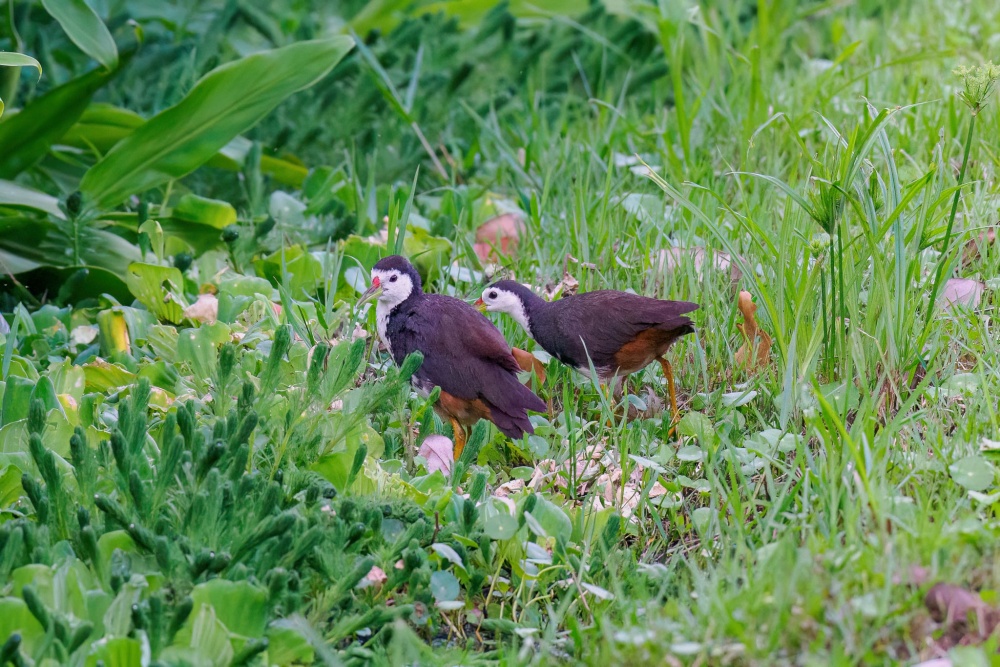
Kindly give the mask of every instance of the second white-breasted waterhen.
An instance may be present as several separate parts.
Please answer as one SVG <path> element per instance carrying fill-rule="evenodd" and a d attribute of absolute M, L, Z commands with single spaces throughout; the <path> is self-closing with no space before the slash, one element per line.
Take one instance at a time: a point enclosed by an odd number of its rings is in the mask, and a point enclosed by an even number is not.
<path fill-rule="evenodd" d="M 589 376 L 592 363 L 600 382 L 607 383 L 641 370 L 654 361 L 659 361 L 666 376 L 673 418 L 677 420 L 678 412 L 672 368 L 665 355 L 671 345 L 682 336 L 694 331 L 693 321 L 684 314 L 697 310 L 700 305 L 690 302 L 661 300 L 615 290 L 600 290 L 567 296 L 552 302 L 547 302 L 525 286 L 512 280 L 500 280 L 488 286 L 476 304 L 487 311 L 507 313 L 513 317 L 543 349 L 560 361 Z"/>
<path fill-rule="evenodd" d="M 518 380 L 519 366 L 502 334 L 482 313 L 466 302 L 446 295 L 423 293 L 421 277 L 414 267 L 402 256 L 389 256 L 377 262 L 371 272 L 371 286 L 362 296 L 358 304 L 377 296 L 376 313 L 378 334 L 396 363 L 400 365 L 411 352 L 418 351 L 423 354 L 423 362 L 412 379 L 415 389 L 427 394 L 436 386 L 442 388 L 434 410 L 452 423 L 455 439 L 455 459 L 460 455 L 466 440 L 465 428 L 484 418 L 493 422 L 503 434 L 515 439 L 534 432 L 526 411 L 545 412 L 546 404 Z"/>

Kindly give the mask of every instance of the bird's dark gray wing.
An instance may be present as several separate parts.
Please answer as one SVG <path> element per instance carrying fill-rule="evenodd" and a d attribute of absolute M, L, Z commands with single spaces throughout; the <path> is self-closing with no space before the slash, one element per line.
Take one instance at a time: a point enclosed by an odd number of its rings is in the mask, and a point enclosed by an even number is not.
<path fill-rule="evenodd" d="M 519 367 L 500 331 L 476 309 L 460 300 L 440 295 L 426 295 L 417 308 L 412 309 L 394 335 L 392 349 L 398 362 L 415 349 L 423 352 L 424 360 L 416 376 L 459 398 L 471 401 L 481 398 L 493 412 L 493 420 L 503 432 L 518 438 L 523 431 L 532 432 L 525 410 L 540 412 L 546 411 L 546 404 L 516 379 Z"/>
<path fill-rule="evenodd" d="M 689 302 L 660 300 L 618 291 L 600 290 L 562 298 L 553 304 L 560 337 L 573 343 L 562 343 L 575 348 L 577 359 L 585 360 L 587 354 L 597 368 L 615 363 L 613 357 L 625 344 L 633 340 L 640 332 L 652 328 L 667 330 L 690 329 L 693 323 L 685 314 L 698 309 L 699 305 Z"/>

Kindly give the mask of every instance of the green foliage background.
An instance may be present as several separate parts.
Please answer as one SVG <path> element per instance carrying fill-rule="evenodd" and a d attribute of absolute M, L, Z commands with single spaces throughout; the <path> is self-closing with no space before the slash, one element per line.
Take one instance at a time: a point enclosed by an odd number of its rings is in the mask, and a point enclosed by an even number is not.
<path fill-rule="evenodd" d="M 995 57 L 1000 8 L 981 0 L 888 2 L 561 0 L 554 3 L 396 0 L 332 3 L 308 0 L 10 0 L 0 18 L 0 638 L 0 664 L 91 665 L 602 663 L 805 665 L 899 664 L 949 653 L 955 664 L 985 664 L 996 647 L 976 636 L 963 648 L 929 625 L 921 601 L 925 575 L 990 592 L 997 587 L 997 340 L 995 332 L 998 121 L 989 68 L 952 75 Z M 533 417 L 536 435 L 513 444 L 482 423 L 450 476 L 415 454 L 427 435 L 450 432 L 407 385 L 419 358 L 395 370 L 371 349 L 371 322 L 352 306 L 375 260 L 398 249 L 415 261 L 430 289 L 472 299 L 498 271 L 552 292 L 568 272 L 586 289 L 612 288 L 699 301 L 698 331 L 671 351 L 686 412 L 675 435 L 655 407 L 664 379 L 652 369 L 630 379 L 622 405 L 554 362 L 538 391 L 555 410 Z M 749 290 L 774 344 L 769 366 L 752 374 L 737 366 L 736 291 Z M 525 221 L 516 254 L 484 260 L 474 233 L 483 222 L 510 211 Z M 497 320 L 511 343 L 530 348 L 522 331 Z"/>

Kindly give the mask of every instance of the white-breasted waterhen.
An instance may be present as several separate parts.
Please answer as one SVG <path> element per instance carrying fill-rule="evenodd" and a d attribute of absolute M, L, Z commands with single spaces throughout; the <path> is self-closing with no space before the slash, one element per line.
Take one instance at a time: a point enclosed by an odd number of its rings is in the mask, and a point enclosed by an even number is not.
<path fill-rule="evenodd" d="M 672 368 L 665 356 L 670 346 L 680 337 L 694 331 L 693 322 L 684 315 L 698 309 L 700 305 L 690 302 L 661 300 L 613 290 L 600 290 L 567 296 L 552 302 L 547 302 L 522 284 L 511 280 L 500 280 L 488 286 L 475 304 L 486 311 L 507 313 L 513 317 L 543 349 L 563 363 L 589 376 L 592 363 L 601 383 L 607 383 L 641 370 L 654 361 L 659 361 L 667 380 L 673 419 L 679 418 Z"/>
<path fill-rule="evenodd" d="M 377 262 L 371 272 L 371 286 L 361 297 L 359 304 L 377 296 L 376 313 L 378 335 L 398 365 L 411 353 L 417 350 L 423 354 L 423 362 L 412 379 L 415 388 L 421 393 L 430 393 L 435 386 L 442 388 L 434 410 L 453 424 L 455 442 L 454 456 L 457 460 L 464 447 L 467 435 L 465 429 L 481 419 L 488 419 L 503 433 L 514 440 L 534 432 L 526 411 L 546 412 L 546 404 L 518 380 L 519 366 L 502 334 L 480 311 L 464 301 L 444 295 L 423 293 L 420 276 L 412 265 L 402 256 L 389 256 Z"/>

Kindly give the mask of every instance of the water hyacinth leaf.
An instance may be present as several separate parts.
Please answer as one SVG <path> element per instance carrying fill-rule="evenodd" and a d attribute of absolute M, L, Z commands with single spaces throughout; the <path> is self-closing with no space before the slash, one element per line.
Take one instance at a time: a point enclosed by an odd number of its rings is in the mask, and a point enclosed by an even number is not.
<path fill-rule="evenodd" d="M 190 615 L 184 626 L 177 635 L 172 645 L 160 653 L 160 660 L 168 663 L 181 664 L 209 664 L 221 666 L 231 664 L 234 653 L 229 632 L 224 624 L 217 618 L 214 608 L 203 603 L 195 612 Z M 209 663 L 202 660 L 202 656 L 211 656 Z"/>
<path fill-rule="evenodd" d="M 272 664 L 284 665 L 293 664 L 313 664 L 315 657 L 315 652 L 307 639 L 293 627 L 290 627 L 285 619 L 280 619 L 270 624 L 265 634 L 269 643 L 267 651 L 268 660 Z"/>
<path fill-rule="evenodd" d="M 22 474 L 19 468 L 13 465 L 6 465 L 0 469 L 0 507 L 9 507 L 21 497 L 23 490 L 21 483 L 21 478 Z M 0 628 L 0 635 L 4 631 Z"/>
<path fill-rule="evenodd" d="M 118 66 L 118 51 L 114 40 L 104 23 L 89 5 L 83 0 L 42 0 L 43 7 L 60 25 L 71 41 L 85 53 L 110 71 Z"/>
<path fill-rule="evenodd" d="M 151 312 L 159 319 L 177 324 L 184 320 L 183 310 L 188 306 L 183 296 L 183 276 L 177 268 L 134 262 L 127 267 L 126 283 L 134 296 Z"/>
<path fill-rule="evenodd" d="M 188 362 L 198 377 L 210 377 L 216 366 L 219 346 L 231 339 L 231 331 L 228 325 L 221 322 L 210 324 L 205 324 L 196 329 L 187 329 L 180 331 L 177 340 L 177 350 L 178 360 Z"/>
<path fill-rule="evenodd" d="M 138 640 L 125 637 L 117 637 L 99 645 L 97 649 L 87 657 L 86 667 L 95 667 L 99 665 L 106 667 L 134 667 L 143 664 L 143 653 L 142 646 Z"/>
<path fill-rule="evenodd" d="M 100 311 L 97 315 L 96 320 L 99 333 L 100 347 L 102 355 L 108 357 L 118 353 L 129 354 L 131 342 L 126 320 L 124 314 L 117 308 Z"/>
<path fill-rule="evenodd" d="M 440 269 L 448 263 L 452 248 L 452 242 L 445 238 L 431 235 L 425 230 L 409 226 L 404 241 L 402 254 L 410 258 L 425 282 L 433 282 L 440 274 Z"/>
<path fill-rule="evenodd" d="M 306 41 L 268 51 L 256 53 L 214 69 L 201 79 L 181 102 L 155 116 L 119 143 L 84 175 L 80 185 L 86 209 L 92 211 L 114 206 L 130 196 L 183 177 L 209 160 L 235 137 L 251 127 L 290 95 L 311 85 L 326 75 L 354 45 L 353 40 L 345 35 L 327 39 Z"/>
<path fill-rule="evenodd" d="M 16 632 L 21 634 L 22 649 L 29 654 L 33 652 L 45 638 L 46 632 L 39 622 L 31 612 L 25 602 L 17 597 L 2 597 L 0 601 L 0 635 L 6 639 Z"/>
<path fill-rule="evenodd" d="M 324 284 L 325 278 L 322 263 L 304 246 L 297 245 L 287 248 L 283 248 L 261 259 L 255 261 L 254 265 L 258 276 L 267 279 L 276 285 L 286 284 L 293 298 L 302 298 L 314 293 Z"/>
<path fill-rule="evenodd" d="M 231 633 L 244 637 L 258 638 L 264 635 L 267 616 L 267 592 L 245 581 L 234 582 L 221 579 L 214 579 L 197 586 L 190 592 L 197 609 L 198 605 L 210 605 L 215 611 L 216 616 Z"/>
<path fill-rule="evenodd" d="M 460 587 L 458 579 L 449 571 L 443 570 L 441 571 L 436 571 L 431 575 L 430 590 L 435 600 L 439 602 L 456 600 L 460 593 Z"/>
<path fill-rule="evenodd" d="M 87 391 L 103 393 L 110 393 L 112 390 L 132 384 L 135 380 L 135 375 L 122 366 L 110 363 L 102 359 L 96 360 L 83 365 Z"/>
<path fill-rule="evenodd" d="M 990 487 L 993 483 L 995 476 L 995 470 L 991 463 L 983 457 L 978 455 L 973 455 L 961 459 L 950 465 L 949 470 L 954 481 L 967 490 L 981 492 Z"/>

